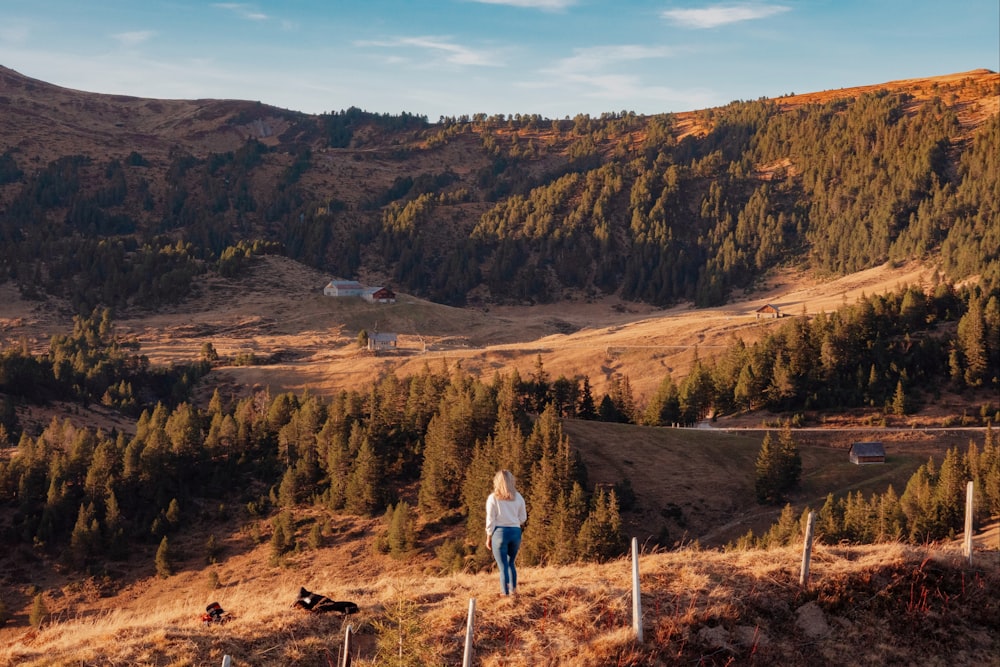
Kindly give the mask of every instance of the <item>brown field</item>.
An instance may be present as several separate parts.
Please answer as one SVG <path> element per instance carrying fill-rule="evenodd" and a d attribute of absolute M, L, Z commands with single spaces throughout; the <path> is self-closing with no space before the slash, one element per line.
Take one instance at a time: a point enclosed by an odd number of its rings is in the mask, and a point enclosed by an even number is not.
<path fill-rule="evenodd" d="M 475 664 L 492 667 L 543 665 L 849 665 L 995 665 L 1000 645 L 998 595 L 1000 591 L 1000 565 L 995 552 L 976 552 L 976 567 L 967 567 L 955 547 L 937 550 L 883 544 L 877 547 L 817 547 L 813 554 L 808 588 L 799 587 L 800 548 L 728 553 L 687 549 L 665 553 L 643 553 L 640 558 L 644 643 L 637 643 L 632 626 L 631 562 L 626 559 L 600 565 L 519 568 L 519 598 L 500 598 L 493 573 L 440 576 L 418 558 L 406 571 L 380 567 L 369 557 L 364 567 L 346 567 L 327 561 L 325 550 L 305 552 L 279 568 L 266 565 L 260 550 L 232 557 L 215 567 L 220 587 L 210 588 L 207 568 L 189 567 L 167 580 L 147 578 L 107 600 L 83 582 L 48 591 L 51 619 L 38 630 L 16 627 L 0 634 L 0 665 L 26 667 L 86 665 L 219 665 L 224 655 L 232 655 L 235 666 L 336 665 L 348 622 L 355 632 L 354 665 L 461 665 L 469 600 L 476 599 L 474 631 Z M 362 610 L 354 617 L 314 616 L 288 608 L 301 584 L 339 599 L 356 601 Z M 395 617 L 383 632 L 394 646 L 399 628 L 416 619 L 404 640 L 406 663 L 376 652 L 378 626 Z M 197 620 L 203 607 L 216 600 L 236 618 L 224 626 L 204 626 Z M 408 607 L 409 615 L 391 615 Z"/>
<path fill-rule="evenodd" d="M 615 375 L 628 376 L 637 401 L 643 403 L 668 371 L 680 380 L 696 355 L 707 360 L 738 336 L 751 340 L 779 321 L 755 319 L 754 310 L 767 303 L 778 306 L 789 317 L 832 310 L 865 294 L 882 293 L 907 284 L 929 284 L 933 269 L 916 264 L 899 267 L 884 266 L 823 283 L 792 269 L 772 277 L 766 284 L 719 309 L 697 309 L 687 306 L 662 309 L 612 298 L 570 301 L 552 305 L 465 309 L 446 307 L 400 293 L 396 304 L 373 305 L 358 299 L 324 297 L 321 290 L 331 277 L 281 257 L 265 257 L 242 279 L 208 278 L 198 286 L 198 296 L 175 308 L 126 313 L 117 320 L 118 333 L 138 339 L 142 352 L 155 364 L 197 360 L 204 344 L 211 343 L 223 358 L 247 352 L 279 360 L 265 365 L 221 368 L 212 373 L 211 384 L 238 391 L 255 386 L 325 396 L 367 384 L 385 373 L 412 374 L 425 366 L 456 365 L 487 379 L 516 368 L 524 377 L 531 374 L 540 356 L 550 378 L 588 375 L 595 395 L 601 396 Z M 18 345 L 25 340 L 36 352 L 47 349 L 49 336 L 71 330 L 71 317 L 53 299 L 43 303 L 22 301 L 13 285 L 0 284 L 0 345 Z M 358 349 L 356 339 L 361 330 L 397 333 L 397 350 L 377 357 Z"/>

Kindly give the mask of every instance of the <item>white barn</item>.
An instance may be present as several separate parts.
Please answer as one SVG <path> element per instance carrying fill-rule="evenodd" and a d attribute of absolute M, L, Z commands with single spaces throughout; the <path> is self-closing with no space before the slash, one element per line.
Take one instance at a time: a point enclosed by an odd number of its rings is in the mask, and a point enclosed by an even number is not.
<path fill-rule="evenodd" d="M 362 295 L 364 291 L 364 287 L 357 281 L 343 280 L 331 280 L 323 289 L 324 295 L 335 297 L 358 297 Z"/>

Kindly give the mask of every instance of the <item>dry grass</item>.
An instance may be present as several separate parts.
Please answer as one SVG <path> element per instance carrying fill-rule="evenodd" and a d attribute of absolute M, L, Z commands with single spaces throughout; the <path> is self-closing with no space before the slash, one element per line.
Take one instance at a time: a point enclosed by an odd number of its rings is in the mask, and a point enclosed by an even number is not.
<path fill-rule="evenodd" d="M 20 629 L 0 652 L 0 666 L 138 665 L 179 666 L 220 664 L 223 655 L 231 655 L 236 665 L 335 665 L 347 622 L 357 630 L 355 665 L 394 664 L 375 659 L 376 624 L 401 596 L 416 604 L 426 665 L 461 664 L 469 598 L 476 598 L 475 664 L 487 667 L 705 664 L 860 665 L 905 664 L 995 665 L 1000 651 L 1000 562 L 997 551 L 978 552 L 976 567 L 966 567 L 957 552 L 892 545 L 850 548 L 818 547 L 813 555 L 811 587 L 799 588 L 799 548 L 729 553 L 695 550 L 641 555 L 644 643 L 636 643 L 631 626 L 631 564 L 627 559 L 600 565 L 521 568 L 518 599 L 500 597 L 494 573 L 435 576 L 411 569 L 358 578 L 348 588 L 332 580 L 317 579 L 316 590 L 336 590 L 361 604 L 361 613 L 347 618 L 310 615 L 287 608 L 298 587 L 297 571 L 271 569 L 265 579 L 208 592 L 194 585 L 173 588 L 169 597 L 150 593 L 140 607 L 95 613 L 65 609 L 39 631 Z M 199 624 L 198 615 L 210 596 L 237 617 L 227 625 L 208 627 Z"/>

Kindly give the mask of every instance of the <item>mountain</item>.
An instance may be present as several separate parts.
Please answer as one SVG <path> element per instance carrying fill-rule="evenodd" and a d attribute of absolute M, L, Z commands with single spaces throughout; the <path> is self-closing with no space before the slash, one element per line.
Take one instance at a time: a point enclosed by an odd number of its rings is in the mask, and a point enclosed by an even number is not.
<path fill-rule="evenodd" d="M 719 108 L 649 117 L 625 112 L 552 120 L 533 115 L 447 118 L 433 125 L 417 115 L 377 115 L 354 108 L 317 116 L 236 100 L 152 100 L 67 90 L 0 69 L 0 269 L 29 293 L 68 294 L 76 310 L 161 304 L 186 297 L 192 276 L 205 269 L 239 271 L 239 256 L 263 252 L 284 254 L 331 275 L 390 285 L 450 305 L 555 302 L 612 295 L 660 306 L 692 301 L 704 306 L 721 304 L 780 265 L 801 265 L 813 272 L 843 274 L 875 266 L 887 260 L 932 259 L 951 279 L 995 274 L 994 209 L 999 75 L 988 70 L 732 104 Z"/>

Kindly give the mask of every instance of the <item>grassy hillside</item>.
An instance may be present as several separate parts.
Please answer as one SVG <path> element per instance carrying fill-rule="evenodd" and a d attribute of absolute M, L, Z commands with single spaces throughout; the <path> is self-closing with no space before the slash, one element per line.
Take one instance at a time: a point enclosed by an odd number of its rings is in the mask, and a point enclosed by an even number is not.
<path fill-rule="evenodd" d="M 992 285 L 995 240 L 986 221 L 994 216 L 997 74 L 987 70 L 753 102 L 735 102 L 720 108 L 644 117 L 624 112 L 552 121 L 534 116 L 455 118 L 432 124 L 413 116 L 385 117 L 356 110 L 311 117 L 238 100 L 154 101 L 69 91 L 4 70 L 0 72 L 0 238 L 6 239 L 0 270 L 33 297 L 64 295 L 79 313 L 103 304 L 117 309 L 174 303 L 190 296 L 191 282 L 202 270 L 239 274 L 246 253 L 280 253 L 327 273 L 395 287 L 433 301 L 458 305 L 551 303 L 608 296 L 663 306 L 689 301 L 717 306 L 779 267 L 800 263 L 814 272 L 844 274 L 892 261 L 933 258 L 954 281 L 977 274 Z"/>
<path fill-rule="evenodd" d="M 614 486 L 627 480 L 635 495 L 634 507 L 622 513 L 629 534 L 641 540 L 659 540 L 662 545 L 676 545 L 695 542 L 707 547 L 719 547 L 752 530 L 759 535 L 775 522 L 782 508 L 758 505 L 754 495 L 754 466 L 765 430 L 676 429 L 644 427 L 567 419 L 563 427 L 586 464 L 590 484 Z M 801 512 L 805 506 L 818 511 L 830 492 L 839 497 L 850 491 L 860 491 L 867 497 L 892 485 L 899 495 L 912 475 L 931 455 L 939 459 L 949 447 L 960 446 L 963 450 L 971 439 L 982 440 L 976 433 L 939 432 L 929 437 L 925 434 L 888 434 L 875 431 L 808 431 L 793 433 L 802 458 L 802 480 L 800 488 L 786 499 Z M 884 466 L 856 466 L 848 461 L 849 442 L 884 438 L 888 456 Z"/>
<path fill-rule="evenodd" d="M 438 576 L 418 566 L 392 571 L 345 567 L 330 560 L 325 550 L 308 552 L 284 568 L 268 568 L 258 550 L 210 569 L 191 568 L 168 580 L 142 579 L 114 599 L 100 599 L 84 582 L 45 592 L 51 616 L 36 630 L 21 627 L 0 631 L 0 666 L 44 667 L 86 664 L 179 666 L 219 664 L 227 653 L 237 666 L 335 665 L 347 623 L 357 632 L 354 665 L 414 664 L 453 665 L 461 663 L 469 598 L 476 598 L 474 664 L 490 667 L 539 665 L 634 666 L 686 664 L 719 665 L 990 665 L 1000 652 L 1000 562 L 997 551 L 978 552 L 972 568 L 964 563 L 959 553 L 890 545 L 875 547 L 818 547 L 813 556 L 809 587 L 799 587 L 800 549 L 728 553 L 689 550 L 640 556 L 644 643 L 636 643 L 632 629 L 631 565 L 628 559 L 599 565 L 520 569 L 519 599 L 502 598 L 496 591 L 495 574 Z M 288 608 L 300 585 L 361 605 L 360 613 L 352 617 L 314 616 Z M 236 619 L 224 626 L 205 627 L 197 619 L 211 601 L 219 601 Z M 208 572 L 217 572 L 219 588 L 209 587 Z M 379 641 L 392 654 L 379 654 Z M 397 659 L 401 641 L 405 661 Z"/>

